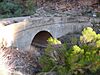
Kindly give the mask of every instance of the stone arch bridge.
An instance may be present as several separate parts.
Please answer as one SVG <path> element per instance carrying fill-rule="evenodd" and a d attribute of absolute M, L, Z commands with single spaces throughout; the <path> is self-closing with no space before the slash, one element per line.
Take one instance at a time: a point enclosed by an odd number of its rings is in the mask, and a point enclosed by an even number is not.
<path fill-rule="evenodd" d="M 47 39 L 51 36 L 57 38 L 58 38 L 68 33 L 77 31 L 77 32 L 81 30 L 84 27 L 89 26 L 91 25 L 90 20 L 86 17 L 78 17 L 80 18 L 72 17 L 31 17 L 33 18 L 27 17 L 29 18 L 19 19 L 19 22 L 18 23 L 14 23 L 3 27 L 1 28 L 0 29 L 0 36 L 1 36 L 0 38 L 1 40 L 4 39 L 6 40 L 8 45 L 12 45 L 19 48 L 20 49 L 26 49 L 30 48 L 30 46 L 34 44 L 35 45 L 45 46 L 47 43 Z"/>

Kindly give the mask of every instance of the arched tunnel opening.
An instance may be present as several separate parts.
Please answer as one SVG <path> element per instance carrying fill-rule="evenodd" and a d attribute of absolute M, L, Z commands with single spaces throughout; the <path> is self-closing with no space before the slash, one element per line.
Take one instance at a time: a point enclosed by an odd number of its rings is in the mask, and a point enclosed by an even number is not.
<path fill-rule="evenodd" d="M 47 43 L 48 38 L 52 37 L 52 36 L 49 32 L 45 31 L 41 31 L 39 32 L 35 35 L 35 36 L 32 41 L 31 46 L 32 47 L 31 50 L 34 50 L 36 53 L 36 55 L 38 51 L 39 53 L 45 51 L 43 50 L 47 47 L 48 41 Z"/>
<path fill-rule="evenodd" d="M 48 38 L 52 37 L 52 36 L 49 32 L 45 31 L 40 31 L 40 32 L 36 34 L 32 41 L 31 45 L 34 46 L 39 46 L 43 47 L 47 46 L 48 42 L 47 43 Z"/>

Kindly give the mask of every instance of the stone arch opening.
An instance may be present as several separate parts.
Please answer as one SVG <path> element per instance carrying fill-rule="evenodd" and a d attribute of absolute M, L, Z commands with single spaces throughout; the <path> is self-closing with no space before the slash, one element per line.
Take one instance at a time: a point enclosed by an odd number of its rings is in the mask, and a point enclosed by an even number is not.
<path fill-rule="evenodd" d="M 47 42 L 48 38 L 52 37 L 52 35 L 47 31 L 41 31 L 37 33 L 33 39 L 31 45 L 37 47 L 44 47 L 45 48 L 46 47 L 48 43 Z"/>

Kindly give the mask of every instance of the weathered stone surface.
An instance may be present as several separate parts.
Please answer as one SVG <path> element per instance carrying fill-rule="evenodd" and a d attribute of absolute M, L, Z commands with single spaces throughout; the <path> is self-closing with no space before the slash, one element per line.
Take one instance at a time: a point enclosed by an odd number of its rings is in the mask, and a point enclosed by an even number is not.
<path fill-rule="evenodd" d="M 8 34 L 11 35 L 12 39 L 13 37 L 12 45 L 13 45 L 21 49 L 29 48 L 32 42 L 32 41 L 36 35 L 37 34 L 42 31 L 45 31 L 49 33 L 54 37 L 58 38 L 70 32 L 80 31 L 81 29 L 87 26 L 91 26 L 91 20 L 86 17 L 74 16 L 76 17 L 67 16 L 55 17 L 51 16 L 53 17 L 34 17 L 26 18 L 21 22 L 16 23 L 12 24 L 11 24 L 0 29 L 1 32 L 1 30 L 5 31 L 6 38 L 10 36 L 7 36 Z M 3 33 L 0 33 L 1 36 L 2 34 Z M 2 38 L 0 36 L 0 38 L 1 40 Z M 40 36 L 43 37 L 45 36 Z M 10 33 L 9 31 L 10 29 Z"/>
<path fill-rule="evenodd" d="M 30 16 L 26 16 L 28 17 L 18 17 L 12 18 L 0 19 L 0 24 L 4 25 L 5 26 L 16 23 L 20 22 L 26 19 L 30 18 Z"/>

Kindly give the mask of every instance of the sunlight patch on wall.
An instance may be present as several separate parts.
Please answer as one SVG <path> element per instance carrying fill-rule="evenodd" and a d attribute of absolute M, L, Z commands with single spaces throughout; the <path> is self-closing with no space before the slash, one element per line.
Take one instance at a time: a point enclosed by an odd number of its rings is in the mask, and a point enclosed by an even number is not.
<path fill-rule="evenodd" d="M 0 44 L 6 46 L 7 47 L 11 46 L 14 40 L 14 30 L 13 26 L 7 26 L 9 27 L 4 27 L 0 28 Z"/>

